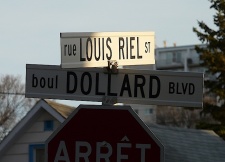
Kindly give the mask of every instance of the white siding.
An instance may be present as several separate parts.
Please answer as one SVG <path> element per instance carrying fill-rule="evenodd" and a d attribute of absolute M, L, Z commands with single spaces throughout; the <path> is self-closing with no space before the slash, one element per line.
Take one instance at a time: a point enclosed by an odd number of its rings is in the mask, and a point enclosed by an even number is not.
<path fill-rule="evenodd" d="M 42 123 L 46 120 L 54 120 L 54 130 L 61 124 L 55 119 L 49 113 L 44 110 L 40 112 L 42 113 L 41 114 L 34 123 L 31 123 L 30 127 L 26 130 L 21 135 L 16 141 L 6 152 L 0 160 L 0 162 L 17 162 L 15 161 L 22 162 L 29 162 L 29 145 L 32 144 L 44 144 L 45 140 L 51 135 L 53 131 L 44 131 L 44 123 Z"/>
<path fill-rule="evenodd" d="M 29 156 L 28 158 L 27 154 L 19 154 L 17 155 L 8 155 L 4 156 L 1 160 L 1 162 L 28 162 L 29 160 L 28 161 Z"/>
<path fill-rule="evenodd" d="M 38 132 L 30 133 L 26 133 L 19 139 L 17 143 L 19 144 L 30 143 L 28 144 L 33 143 L 44 143 L 45 140 L 51 135 L 52 131 L 47 131 L 49 132 Z"/>
<path fill-rule="evenodd" d="M 27 154 L 28 153 L 27 144 L 14 144 L 13 147 L 10 147 L 7 153 L 7 155 L 11 155 L 22 154 Z"/>
<path fill-rule="evenodd" d="M 144 105 L 134 104 L 130 104 L 130 105 L 135 112 L 136 112 L 143 122 L 147 124 L 152 123 L 156 123 L 156 109 L 155 111 L 156 107 L 155 109 L 156 106 L 152 105 Z M 151 110 L 152 113 L 148 113 L 148 110 Z"/>

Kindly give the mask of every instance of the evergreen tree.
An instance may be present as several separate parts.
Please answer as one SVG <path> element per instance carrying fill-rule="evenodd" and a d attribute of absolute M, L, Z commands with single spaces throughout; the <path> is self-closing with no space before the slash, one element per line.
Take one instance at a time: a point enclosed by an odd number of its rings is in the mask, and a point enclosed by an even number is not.
<path fill-rule="evenodd" d="M 199 124 L 199 128 L 212 129 L 224 139 L 225 139 L 225 106 L 224 102 L 225 98 L 225 0 L 209 0 L 211 3 L 210 9 L 214 9 L 216 11 L 213 17 L 214 22 L 215 26 L 213 30 L 202 21 L 198 21 L 198 23 L 200 30 L 193 28 L 193 30 L 197 35 L 199 39 L 202 43 L 206 44 L 206 48 L 202 48 L 196 45 L 196 51 L 200 54 L 200 58 L 203 62 L 202 64 L 206 69 L 206 76 L 211 76 L 211 79 L 205 81 L 205 87 L 208 93 L 216 95 L 222 104 L 219 106 L 215 104 L 208 103 L 204 103 L 203 114 L 210 113 L 216 120 L 220 122 L 220 124 L 216 124 L 202 123 Z"/>

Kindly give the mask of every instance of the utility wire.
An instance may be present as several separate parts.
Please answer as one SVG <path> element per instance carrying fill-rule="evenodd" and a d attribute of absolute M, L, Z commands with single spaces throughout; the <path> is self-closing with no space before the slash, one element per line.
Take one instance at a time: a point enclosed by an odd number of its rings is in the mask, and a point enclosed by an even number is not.
<path fill-rule="evenodd" d="M 7 95 L 25 95 L 25 93 L 21 93 L 9 92 L 0 92 L 0 94 Z"/>

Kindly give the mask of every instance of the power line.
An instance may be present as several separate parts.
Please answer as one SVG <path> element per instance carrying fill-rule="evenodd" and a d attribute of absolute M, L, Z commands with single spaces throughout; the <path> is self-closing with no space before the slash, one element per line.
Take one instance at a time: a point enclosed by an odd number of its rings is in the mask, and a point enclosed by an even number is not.
<path fill-rule="evenodd" d="M 18 93 L 12 92 L 0 92 L 0 94 L 7 95 L 25 95 L 24 91 L 23 93 L 20 93 L 16 92 Z"/>

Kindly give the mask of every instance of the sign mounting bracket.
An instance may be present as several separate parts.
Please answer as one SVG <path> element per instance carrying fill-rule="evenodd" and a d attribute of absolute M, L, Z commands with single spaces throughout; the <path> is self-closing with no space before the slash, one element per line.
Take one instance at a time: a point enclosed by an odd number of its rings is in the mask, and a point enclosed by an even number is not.
<path fill-rule="evenodd" d="M 104 69 L 104 73 L 107 74 L 118 74 L 118 62 L 115 60 L 108 60 L 108 67 L 105 67 Z"/>
<path fill-rule="evenodd" d="M 117 96 L 103 96 L 102 101 L 102 105 L 103 105 L 111 106 L 117 103 Z"/>
<path fill-rule="evenodd" d="M 118 74 L 118 64 L 116 60 L 108 60 L 108 67 L 104 67 L 104 73 L 107 74 Z M 111 106 L 117 103 L 117 96 L 103 96 L 102 99 L 102 105 L 106 105 Z"/>

